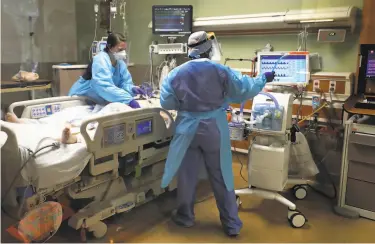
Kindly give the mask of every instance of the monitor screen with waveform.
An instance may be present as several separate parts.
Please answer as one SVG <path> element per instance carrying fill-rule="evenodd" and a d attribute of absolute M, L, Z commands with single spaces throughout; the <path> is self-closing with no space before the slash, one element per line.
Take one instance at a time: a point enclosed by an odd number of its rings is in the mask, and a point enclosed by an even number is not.
<path fill-rule="evenodd" d="M 193 17 L 193 10 L 192 6 L 185 6 L 172 5 L 168 6 L 153 6 L 153 22 L 152 20 L 153 32 L 154 34 L 171 36 L 174 35 L 186 35 L 192 33 Z"/>
<path fill-rule="evenodd" d="M 310 78 L 309 75 L 309 55 L 305 53 L 300 53 L 288 54 L 288 52 L 273 52 L 269 53 L 259 53 L 258 61 L 259 73 L 262 74 L 274 71 L 275 73 L 275 77 L 272 83 L 274 85 L 280 84 L 297 85 L 308 84 Z"/>

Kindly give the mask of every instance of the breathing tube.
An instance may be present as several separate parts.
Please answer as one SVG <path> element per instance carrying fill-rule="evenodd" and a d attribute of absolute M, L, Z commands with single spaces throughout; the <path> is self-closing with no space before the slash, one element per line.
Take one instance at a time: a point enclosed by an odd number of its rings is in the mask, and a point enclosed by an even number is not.
<path fill-rule="evenodd" d="M 261 92 L 258 94 L 266 96 L 272 99 L 275 104 L 275 106 L 278 110 L 279 108 L 279 104 L 277 100 L 272 94 L 263 92 Z"/>
<path fill-rule="evenodd" d="M 279 109 L 279 104 L 277 100 L 272 94 L 264 92 L 260 92 L 259 95 L 263 95 L 268 97 L 273 100 L 273 101 L 275 104 L 276 109 Z M 243 113 L 245 102 L 243 102 L 240 107 L 240 114 L 243 115 Z"/>

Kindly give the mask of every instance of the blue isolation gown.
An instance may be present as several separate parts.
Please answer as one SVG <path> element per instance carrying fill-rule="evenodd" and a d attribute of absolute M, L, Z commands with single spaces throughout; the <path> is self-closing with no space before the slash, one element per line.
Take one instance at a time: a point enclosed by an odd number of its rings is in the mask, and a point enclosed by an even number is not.
<path fill-rule="evenodd" d="M 193 208 L 194 204 L 195 189 L 198 179 L 199 170 L 203 164 L 208 173 L 220 213 L 222 224 L 227 233 L 237 233 L 242 226 L 242 222 L 239 220 L 235 198 L 232 165 L 232 158 L 229 131 L 225 108 L 231 103 L 241 103 L 256 96 L 264 87 L 267 79 L 264 75 L 253 78 L 207 59 L 197 59 L 188 62 L 172 70 L 163 82 L 161 90 L 161 106 L 167 110 L 178 110 L 176 121 L 177 125 L 174 137 L 171 143 L 161 186 L 165 189 L 178 172 L 178 217 L 183 224 L 190 226 L 194 220 Z"/>
<path fill-rule="evenodd" d="M 131 76 L 124 61 L 117 61 L 115 68 L 112 64 L 109 55 L 105 52 L 101 52 L 94 57 L 92 65 L 92 76 L 91 80 L 86 80 L 82 77 L 73 85 L 69 92 L 69 96 L 85 96 L 90 98 L 97 103 L 101 104 L 117 102 L 127 104 L 134 100 L 132 89 L 134 86 Z"/>

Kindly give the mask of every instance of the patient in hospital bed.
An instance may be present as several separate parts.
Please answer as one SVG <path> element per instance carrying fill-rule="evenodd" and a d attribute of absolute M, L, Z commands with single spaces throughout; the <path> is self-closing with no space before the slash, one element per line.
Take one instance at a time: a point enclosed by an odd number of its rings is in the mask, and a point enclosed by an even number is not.
<path fill-rule="evenodd" d="M 120 103 L 112 103 L 105 106 L 98 105 L 94 106 L 90 105 L 73 107 L 65 109 L 62 111 L 41 119 L 36 119 L 18 118 L 15 114 L 11 113 L 6 113 L 5 119 L 7 122 L 19 124 L 34 124 L 36 130 L 41 129 L 45 130 L 44 126 L 53 127 L 53 129 L 62 131 L 60 138 L 52 138 L 64 144 L 73 144 L 81 142 L 83 140 L 79 132 L 80 127 L 83 120 L 88 119 L 94 116 L 103 115 L 113 114 L 121 112 L 131 111 L 133 109 L 127 105 Z M 94 123 L 89 125 L 89 129 L 92 130 L 96 128 L 96 126 Z M 40 126 L 43 125 L 43 128 Z"/>
<path fill-rule="evenodd" d="M 122 103 L 111 103 L 105 106 L 99 105 L 89 105 L 73 107 L 64 109 L 60 112 L 56 113 L 44 118 L 38 119 L 34 119 L 18 118 L 14 113 L 6 113 L 5 119 L 7 122 L 19 124 L 35 124 L 35 130 L 41 129 L 45 130 L 47 128 L 42 128 L 41 125 L 54 128 L 48 128 L 52 131 L 61 131 L 59 136 L 50 136 L 54 139 L 64 144 L 73 144 L 82 142 L 83 139 L 80 133 L 80 128 L 82 121 L 90 118 L 94 116 L 112 114 L 134 110 L 130 107 Z M 150 101 L 140 102 L 140 103 L 143 108 L 159 107 L 158 104 L 150 103 Z M 168 125 L 169 122 L 169 117 L 163 113 L 160 114 Z M 93 123 L 89 125 L 89 130 L 94 130 L 97 125 Z"/>

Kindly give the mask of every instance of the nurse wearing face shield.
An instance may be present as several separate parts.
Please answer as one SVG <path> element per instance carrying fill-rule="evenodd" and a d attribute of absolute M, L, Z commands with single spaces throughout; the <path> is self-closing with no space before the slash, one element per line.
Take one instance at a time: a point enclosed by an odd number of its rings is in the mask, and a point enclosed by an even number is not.
<path fill-rule="evenodd" d="M 116 34 L 110 33 L 107 40 L 107 47 L 93 58 L 93 61 L 89 64 L 85 73 L 70 89 L 69 96 L 85 96 L 90 98 L 99 104 L 118 102 L 126 104 L 133 108 L 140 108 L 139 104 L 133 97 L 136 95 L 144 93 L 142 89 L 137 86 L 134 86 L 131 76 L 124 61 L 126 57 L 125 49 L 126 47 L 125 38 L 122 34 L 114 33 Z"/>
<path fill-rule="evenodd" d="M 230 236 L 237 236 L 243 224 L 239 218 L 234 189 L 231 148 L 228 125 L 225 108 L 231 103 L 241 103 L 256 96 L 264 87 L 267 82 L 271 82 L 274 78 L 274 73 L 268 73 L 262 74 L 255 78 L 242 74 L 218 63 L 221 57 L 221 52 L 218 44 L 214 36 L 208 36 L 206 32 L 195 32 L 190 36 L 188 41 L 190 61 L 172 70 L 163 82 L 161 90 L 161 105 L 165 110 L 178 110 L 177 125 L 175 135 L 171 144 L 163 177 L 162 188 L 166 188 L 176 174 L 178 179 L 178 208 L 171 219 L 176 223 L 185 227 L 190 227 L 194 225 L 194 209 L 195 195 L 199 172 L 202 166 L 206 168 L 216 200 L 217 206 L 220 213 L 220 219 L 225 233 Z"/>

